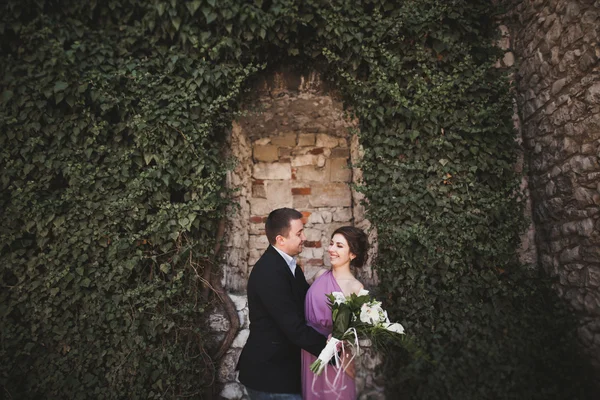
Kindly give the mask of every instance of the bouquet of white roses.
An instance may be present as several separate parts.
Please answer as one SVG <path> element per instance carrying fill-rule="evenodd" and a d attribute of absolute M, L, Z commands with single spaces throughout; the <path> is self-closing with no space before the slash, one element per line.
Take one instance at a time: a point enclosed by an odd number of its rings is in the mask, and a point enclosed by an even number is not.
<path fill-rule="evenodd" d="M 332 313 L 333 328 L 332 335 L 326 346 L 322 351 L 316 361 L 311 364 L 310 370 L 318 376 L 333 357 L 339 368 L 340 362 L 338 355 L 338 345 L 344 340 L 354 343 L 353 348 L 356 356 L 359 351 L 358 340 L 363 339 L 369 339 L 375 345 L 386 340 L 399 341 L 404 333 L 404 329 L 401 324 L 390 322 L 386 311 L 381 307 L 381 303 L 372 298 L 367 290 L 362 290 L 357 294 L 352 294 L 347 297 L 342 292 L 333 292 L 327 296 Z"/>

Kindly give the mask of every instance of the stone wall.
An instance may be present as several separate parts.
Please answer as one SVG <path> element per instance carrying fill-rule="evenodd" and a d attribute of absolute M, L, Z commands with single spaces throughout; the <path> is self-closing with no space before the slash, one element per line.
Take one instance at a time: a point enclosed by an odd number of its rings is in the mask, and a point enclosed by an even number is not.
<path fill-rule="evenodd" d="M 557 289 L 559 295 L 569 302 L 580 317 L 579 337 L 600 371 L 600 208 L 600 65 L 600 1 L 530 0 L 508 2 L 511 11 L 509 18 L 512 38 L 511 45 L 517 59 L 516 78 L 523 141 L 529 168 L 529 186 L 532 200 L 539 264 L 551 275 L 559 278 Z"/>
<path fill-rule="evenodd" d="M 269 244 L 264 231 L 265 219 L 271 210 L 282 207 L 296 208 L 303 213 L 307 240 L 297 260 L 309 282 L 320 268 L 330 266 L 327 249 L 333 230 L 344 225 L 358 226 L 369 232 L 372 245 L 368 264 L 356 274 L 368 289 L 376 284 L 377 278 L 370 265 L 376 254 L 376 233 L 365 218 L 361 195 L 354 190 L 352 183 L 360 183 L 361 171 L 353 167 L 361 157 L 361 149 L 355 130 L 358 122 L 347 117 L 340 103 L 315 73 L 303 75 L 289 72 L 275 72 L 260 80 L 254 89 L 254 99 L 242 118 L 233 123 L 230 141 L 232 155 L 237 161 L 237 166 L 228 174 L 228 186 L 233 189 L 236 206 L 230 209 L 223 255 L 223 284 L 229 291 L 238 311 L 241 328 L 231 348 L 225 356 L 219 370 L 218 379 L 223 388 L 221 396 L 230 399 L 246 398 L 243 387 L 236 379 L 235 365 L 249 333 L 247 302 L 245 292 L 247 280 L 253 266 Z M 384 390 L 379 380 L 372 376 L 372 368 L 364 367 L 356 387 L 370 398 Z M 229 323 L 221 313 L 215 313 L 211 318 L 211 326 L 218 336 L 227 331 Z M 364 362 L 375 365 L 379 359 L 375 355 L 364 357 Z"/>

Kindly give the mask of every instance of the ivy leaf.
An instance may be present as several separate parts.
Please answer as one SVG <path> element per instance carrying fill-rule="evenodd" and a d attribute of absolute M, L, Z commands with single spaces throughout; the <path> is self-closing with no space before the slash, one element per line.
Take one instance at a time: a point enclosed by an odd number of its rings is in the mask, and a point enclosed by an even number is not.
<path fill-rule="evenodd" d="M 67 82 L 59 81 L 58 80 L 55 84 L 53 89 L 54 93 L 62 92 L 63 91 L 69 86 Z"/>
<path fill-rule="evenodd" d="M 2 103 L 7 103 L 13 96 L 14 92 L 10 90 L 6 90 L 2 92 Z"/>
<path fill-rule="evenodd" d="M 173 25 L 176 31 L 180 31 L 179 30 L 181 23 L 181 18 L 176 16 L 171 18 L 172 25 Z"/>
<path fill-rule="evenodd" d="M 192 16 L 193 16 L 200 6 L 201 5 L 201 1 L 197 0 L 185 4 L 187 5 L 188 10 Z"/>

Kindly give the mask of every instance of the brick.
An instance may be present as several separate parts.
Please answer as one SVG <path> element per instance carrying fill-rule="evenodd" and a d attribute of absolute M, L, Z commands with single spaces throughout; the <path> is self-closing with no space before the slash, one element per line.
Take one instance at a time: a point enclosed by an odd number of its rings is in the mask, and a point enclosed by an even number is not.
<path fill-rule="evenodd" d="M 292 153 L 292 150 L 293 149 L 280 147 L 278 151 L 279 153 L 279 157 L 291 157 Z"/>
<path fill-rule="evenodd" d="M 267 179 L 290 180 L 291 178 L 291 167 L 289 163 L 258 163 L 253 166 L 253 178 L 260 179 Z"/>
<path fill-rule="evenodd" d="M 314 146 L 316 138 L 315 134 L 300 134 L 298 140 L 298 146 Z"/>
<path fill-rule="evenodd" d="M 258 223 L 264 223 L 266 221 L 266 217 L 258 216 L 254 216 L 250 217 L 250 222 L 253 223 L 257 224 Z"/>
<path fill-rule="evenodd" d="M 321 246 L 321 241 L 305 241 L 304 244 L 305 247 L 314 248 L 320 248 Z"/>
<path fill-rule="evenodd" d="M 281 146 L 292 147 L 296 146 L 297 140 L 297 135 L 294 133 L 287 133 L 285 134 L 271 137 L 271 143 L 274 145 Z"/>
<path fill-rule="evenodd" d="M 305 261 L 305 264 L 308 265 L 316 266 L 320 266 L 324 265 L 323 259 L 317 258 L 313 258 Z"/>
<path fill-rule="evenodd" d="M 302 220 L 303 224 L 306 224 L 309 217 L 310 217 L 311 213 L 312 212 L 304 211 L 300 213 L 302 214 Z"/>
<path fill-rule="evenodd" d="M 260 146 L 256 144 L 253 148 L 253 155 L 255 160 L 261 162 L 271 162 L 279 160 L 279 154 L 278 147 L 273 145 L 264 145 Z"/>
<path fill-rule="evenodd" d="M 300 188 L 292 188 L 291 190 L 293 195 L 310 195 L 311 193 L 311 188 L 309 187 L 304 187 Z"/>
<path fill-rule="evenodd" d="M 317 155 L 322 154 L 324 153 L 324 149 L 321 147 L 317 148 L 315 148 L 309 151 L 310 154 Z"/>

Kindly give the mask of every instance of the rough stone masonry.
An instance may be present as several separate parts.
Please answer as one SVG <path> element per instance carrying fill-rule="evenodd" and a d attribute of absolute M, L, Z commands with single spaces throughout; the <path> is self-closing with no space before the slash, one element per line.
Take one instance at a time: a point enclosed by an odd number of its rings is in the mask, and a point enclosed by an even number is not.
<path fill-rule="evenodd" d="M 522 127 L 523 144 L 529 168 L 529 184 L 539 263 L 550 275 L 558 278 L 557 292 L 570 304 L 580 319 L 579 338 L 600 374 L 600 109 L 600 1 L 586 0 L 529 0 L 525 1 L 507 1 L 511 34 L 504 37 L 516 55 L 516 69 L 517 97 Z"/>

